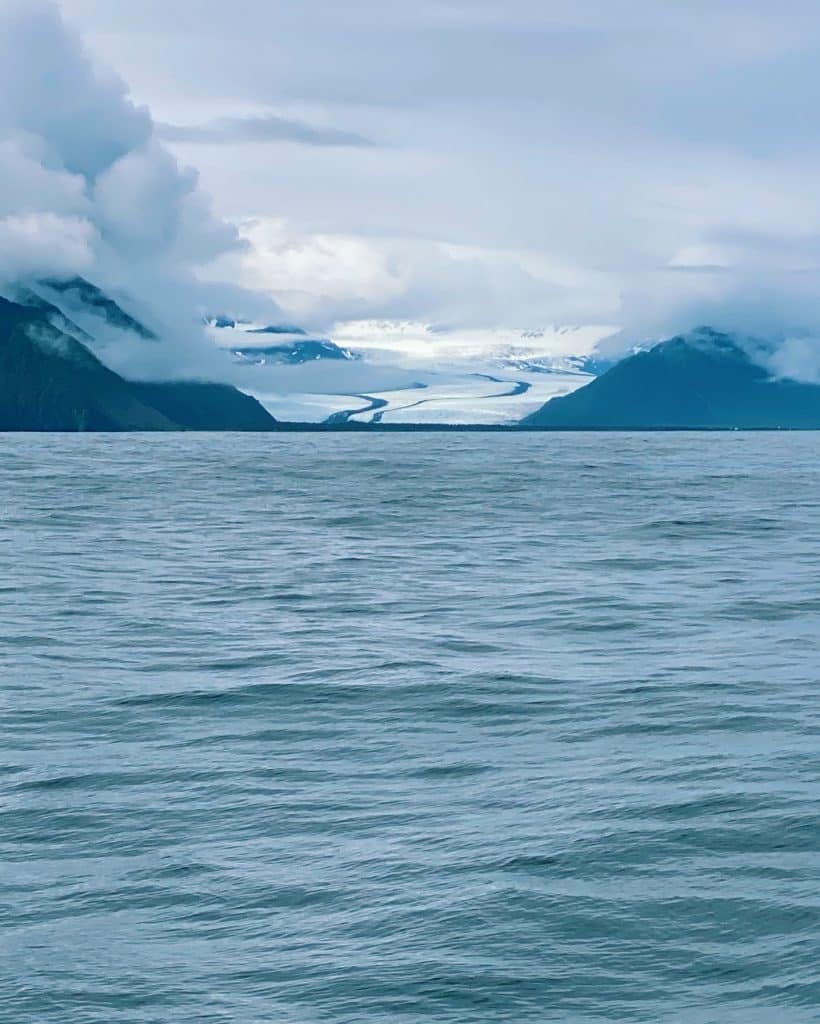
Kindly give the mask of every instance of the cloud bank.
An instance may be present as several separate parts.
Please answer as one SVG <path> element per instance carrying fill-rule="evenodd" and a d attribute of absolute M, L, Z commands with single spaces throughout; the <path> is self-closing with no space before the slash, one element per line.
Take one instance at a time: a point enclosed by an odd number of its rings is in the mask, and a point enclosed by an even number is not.
<path fill-rule="evenodd" d="M 286 224 L 287 242 L 252 231 L 255 259 L 235 262 L 255 282 L 326 321 L 383 315 L 464 325 L 537 327 L 552 322 L 619 323 L 625 330 L 621 345 L 686 328 L 705 320 L 743 330 L 820 333 L 820 305 L 815 284 L 820 233 L 820 140 L 816 99 L 820 82 L 820 10 L 814 0 L 697 0 L 674 4 L 640 0 L 431 0 L 402 5 L 366 0 L 347 5 L 321 0 L 271 6 L 266 0 L 179 0 L 172 10 L 158 0 L 124 6 L 97 0 L 65 0 L 66 8 L 86 26 L 96 46 L 122 68 L 167 122 L 207 124 L 201 109 L 267 109 L 301 122 L 342 125 L 387 145 L 326 147 L 319 160 L 312 147 L 200 146 L 176 140 L 174 150 L 196 160 L 221 212 L 240 223 Z M 337 256 L 351 288 L 339 296 L 328 279 Z M 321 284 L 314 302 L 304 285 L 314 271 Z M 180 94 L 197 99 L 187 111 Z"/>
<path fill-rule="evenodd" d="M 98 68 L 52 3 L 27 0 L 0 4 L 0 283 L 6 288 L 44 278 L 83 275 L 116 294 L 125 291 L 144 319 L 162 324 L 166 344 L 133 346 L 134 339 L 108 336 L 107 359 L 115 368 L 160 375 L 214 371 L 220 358 L 199 327 L 203 309 L 213 301 L 236 298 L 237 288 L 202 287 L 196 276 L 199 269 L 242 246 L 235 228 L 213 214 L 210 201 L 200 188 L 196 171 L 183 167 L 157 137 L 150 113 L 132 101 L 123 80 Z"/>
<path fill-rule="evenodd" d="M 105 0 L 63 0 L 61 7 L 97 55 L 126 74 L 136 96 L 150 103 L 158 123 L 132 98 L 119 78 L 100 72 L 49 4 L 10 5 L 0 2 L 0 275 L 66 273 L 72 268 L 153 301 L 169 319 L 196 308 L 273 319 L 277 306 L 318 332 L 347 321 L 412 321 L 452 331 L 539 329 L 553 323 L 620 326 L 613 351 L 704 323 L 786 339 L 790 364 L 805 365 L 820 331 L 820 141 L 816 99 L 820 78 L 820 8 L 806 0 L 775 6 L 761 0 L 694 0 L 682 5 L 641 0 L 529 0 L 425 0 L 413 5 L 318 0 L 272 6 L 267 0 L 186 0 L 112 4 Z M 268 313 L 256 313 L 248 288 L 266 297 Z"/>
<path fill-rule="evenodd" d="M 157 142 L 149 111 L 133 104 L 121 79 L 99 71 L 88 57 L 77 37 L 67 30 L 53 4 L 29 0 L 24 3 L 5 3 L 0 12 L 0 211 L 6 230 L 25 240 L 28 263 L 37 249 L 45 271 L 86 270 L 90 264 L 108 267 L 113 262 L 128 265 L 158 261 L 167 268 L 202 264 L 238 245 L 235 231 L 212 215 L 194 171 L 180 168 L 175 158 Z M 62 219 L 66 225 L 65 245 L 61 244 L 56 227 Z"/>

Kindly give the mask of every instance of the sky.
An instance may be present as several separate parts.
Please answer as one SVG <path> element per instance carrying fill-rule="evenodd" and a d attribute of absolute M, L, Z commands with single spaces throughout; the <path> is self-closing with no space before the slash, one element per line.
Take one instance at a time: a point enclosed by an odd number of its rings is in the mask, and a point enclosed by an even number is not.
<path fill-rule="evenodd" d="M 707 323 L 739 330 L 820 336 L 820 131 L 820 7 L 812 0 L 506 0 L 290 0 L 130 0 L 62 0 L 71 54 L 82 44 L 107 80 L 101 115 L 76 102 L 68 119 L 52 84 L 64 59 L 48 4 L 0 0 L 0 15 L 16 18 L 16 35 L 5 30 L 6 52 L 42 50 L 28 74 L 26 132 L 51 108 L 51 133 L 60 116 L 75 134 L 57 141 L 60 154 L 94 186 L 95 230 L 116 244 L 108 269 L 142 261 L 139 279 L 157 265 L 181 267 L 199 284 L 228 281 L 220 300 L 235 316 L 262 297 L 285 318 L 328 333 L 343 324 L 394 321 L 434 325 L 437 331 L 537 330 L 549 325 L 601 324 L 621 328 L 620 345 Z M 88 242 L 81 219 L 75 225 L 40 222 L 40 236 L 64 232 L 65 261 L 75 264 Z M 83 155 L 77 130 L 91 115 L 110 119 L 102 153 Z M 4 68 L 6 103 L 19 103 L 21 68 Z M 167 245 L 169 221 L 185 228 Z M 128 152 L 127 167 L 105 159 Z M 13 120 L 0 104 L 0 127 Z"/>

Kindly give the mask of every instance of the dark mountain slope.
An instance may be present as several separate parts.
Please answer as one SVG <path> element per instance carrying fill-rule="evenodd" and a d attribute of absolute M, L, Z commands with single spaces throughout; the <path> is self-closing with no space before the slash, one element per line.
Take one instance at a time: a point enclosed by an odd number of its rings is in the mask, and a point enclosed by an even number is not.
<path fill-rule="evenodd" d="M 45 319 L 60 331 L 84 343 L 92 343 L 94 339 L 81 327 L 65 315 L 58 306 L 50 302 L 29 287 L 20 285 L 13 290 L 13 299 L 21 305 L 34 308 L 46 314 Z"/>
<path fill-rule="evenodd" d="M 49 278 L 40 283 L 51 291 L 67 297 L 81 308 L 102 318 L 109 324 L 121 330 L 130 331 L 146 340 L 157 340 L 157 335 L 141 322 L 127 312 L 114 300 L 95 285 L 79 276 L 66 279 Z"/>
<path fill-rule="evenodd" d="M 0 299 L 0 430 L 72 431 L 81 430 L 173 430 L 175 424 L 158 410 L 144 404 L 132 392 L 129 384 L 102 364 L 80 343 L 51 325 L 42 312 Z"/>
<path fill-rule="evenodd" d="M 275 421 L 258 402 L 226 385 L 180 382 L 157 384 L 138 384 L 125 380 L 102 364 L 83 344 L 53 325 L 49 309 L 27 306 L 0 298 L 0 431 L 97 431 L 202 429 L 207 430 L 262 430 L 275 428 Z"/>
<path fill-rule="evenodd" d="M 185 429 L 212 431 L 265 431 L 273 428 L 277 422 L 256 399 L 243 393 L 230 385 L 199 381 L 168 382 L 136 382 L 131 384 L 132 393 Z"/>
<path fill-rule="evenodd" d="M 820 429 L 820 386 L 792 381 L 772 379 L 765 369 L 750 360 L 743 348 L 728 335 L 702 328 L 686 336 L 680 336 L 625 359 L 581 389 L 550 401 L 523 421 L 523 425 L 557 429 L 777 429 Z"/>
<path fill-rule="evenodd" d="M 298 365 L 321 360 L 351 360 L 355 358 L 351 353 L 327 340 L 308 339 L 303 341 L 296 341 L 283 345 L 237 347 L 232 350 L 236 356 L 245 361 L 256 363 L 279 363 L 293 365 Z M 247 332 L 251 334 L 258 332 Z"/>

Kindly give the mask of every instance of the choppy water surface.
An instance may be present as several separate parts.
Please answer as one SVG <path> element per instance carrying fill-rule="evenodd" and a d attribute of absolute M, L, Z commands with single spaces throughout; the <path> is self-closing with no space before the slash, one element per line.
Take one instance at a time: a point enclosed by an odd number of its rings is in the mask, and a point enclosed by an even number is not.
<path fill-rule="evenodd" d="M 2 728 L 0 751 L 0 1018 L 4 1022 L 176 1024 L 503 1022 L 804 1022 L 820 1020 L 820 435 L 429 435 L 0 437 L 0 656 Z"/>

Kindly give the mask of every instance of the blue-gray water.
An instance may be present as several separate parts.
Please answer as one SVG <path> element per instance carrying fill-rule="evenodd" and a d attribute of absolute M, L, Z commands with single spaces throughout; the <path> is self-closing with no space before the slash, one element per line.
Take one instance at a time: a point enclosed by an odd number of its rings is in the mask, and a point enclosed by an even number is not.
<path fill-rule="evenodd" d="M 0 1020 L 5 1024 L 131 1024 L 651 1022 L 761 1024 L 820 1021 L 820 435 L 424 435 L 0 436 L 0 801 Z"/>

